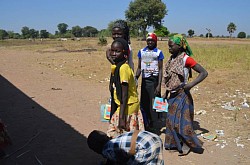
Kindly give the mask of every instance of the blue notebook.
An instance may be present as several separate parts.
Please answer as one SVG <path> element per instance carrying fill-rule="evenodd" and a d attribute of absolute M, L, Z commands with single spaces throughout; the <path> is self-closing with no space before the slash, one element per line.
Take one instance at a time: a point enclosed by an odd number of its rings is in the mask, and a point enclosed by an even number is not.
<path fill-rule="evenodd" d="M 159 97 L 155 97 L 153 107 L 156 111 L 157 112 L 168 112 L 168 103 L 166 99 L 165 98 L 165 102 L 164 99 Z"/>
<path fill-rule="evenodd" d="M 110 104 L 102 104 L 100 109 L 101 115 L 101 121 L 104 122 L 108 122 L 110 118 L 111 106 Z"/>

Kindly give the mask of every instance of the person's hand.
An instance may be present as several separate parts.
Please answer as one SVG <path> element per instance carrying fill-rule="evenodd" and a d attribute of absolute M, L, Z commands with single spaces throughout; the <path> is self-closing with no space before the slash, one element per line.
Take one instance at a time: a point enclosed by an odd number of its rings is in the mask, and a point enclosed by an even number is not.
<path fill-rule="evenodd" d="M 190 84 L 185 84 L 183 87 L 184 90 L 186 91 L 190 91 L 192 87 Z"/>
<path fill-rule="evenodd" d="M 168 96 L 168 92 L 167 90 L 164 94 L 165 95 L 162 95 L 163 100 L 165 103 L 165 99 L 166 101 Z"/>
<path fill-rule="evenodd" d="M 155 94 L 154 92 L 155 96 L 161 96 L 161 87 L 162 86 L 158 85 L 155 90 Z"/>
<path fill-rule="evenodd" d="M 119 130 L 121 131 L 125 129 L 125 119 L 123 118 L 119 118 L 118 127 Z"/>
<path fill-rule="evenodd" d="M 112 64 L 116 64 L 115 63 L 111 57 L 110 53 L 111 51 L 111 49 L 107 49 L 106 52 L 106 57 L 108 61 Z"/>
<path fill-rule="evenodd" d="M 136 88 L 138 88 L 138 80 L 135 75 L 134 80 L 135 78 Z"/>
<path fill-rule="evenodd" d="M 117 164 L 121 165 L 125 164 L 123 165 L 127 164 L 128 160 L 132 157 L 134 156 L 130 155 L 123 150 L 121 149 L 117 150 L 114 151 L 117 159 L 115 160 L 117 160 Z"/>
<path fill-rule="evenodd" d="M 166 97 L 166 93 L 164 93 L 161 97 L 164 99 L 166 99 L 167 95 Z"/>

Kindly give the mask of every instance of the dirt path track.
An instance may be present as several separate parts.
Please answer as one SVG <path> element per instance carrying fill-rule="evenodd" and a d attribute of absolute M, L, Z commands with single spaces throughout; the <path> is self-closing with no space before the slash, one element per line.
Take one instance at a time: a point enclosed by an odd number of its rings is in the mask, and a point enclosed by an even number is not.
<path fill-rule="evenodd" d="M 82 164 L 87 165 L 98 164 L 102 158 L 87 148 L 86 137 L 92 129 L 99 129 L 105 131 L 107 127 L 107 123 L 100 122 L 99 105 L 107 100 L 109 95 L 107 83 L 89 82 L 79 77 L 71 76 L 44 66 L 39 64 L 38 59 L 40 54 L 27 51 L 18 51 L 1 48 L 0 51 L 0 117 L 6 124 L 14 144 L 5 151 L 9 154 L 13 153 L 7 158 L 1 161 L 0 164 L 7 165 L 11 165 L 15 164 L 22 165 L 28 165 L 39 164 L 39 160 L 45 165 L 78 165 Z M 237 147 L 233 138 L 229 138 L 225 144 L 226 148 L 216 146 L 216 142 L 204 142 L 205 152 L 201 155 L 191 153 L 185 157 L 178 157 L 176 152 L 164 151 L 165 164 L 185 165 L 190 164 L 216 164 L 220 165 L 239 164 L 247 164 L 250 162 L 249 157 L 249 141 L 245 148 Z M 202 127 L 207 124 L 205 120 L 201 120 L 199 116 L 197 121 L 201 122 Z M 216 129 L 216 125 L 204 128 L 212 130 Z M 165 137 L 162 133 L 161 138 Z"/>

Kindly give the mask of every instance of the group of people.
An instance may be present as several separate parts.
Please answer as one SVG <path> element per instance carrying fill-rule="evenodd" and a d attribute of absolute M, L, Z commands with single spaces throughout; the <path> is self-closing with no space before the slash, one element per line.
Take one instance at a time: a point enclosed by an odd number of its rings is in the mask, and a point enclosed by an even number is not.
<path fill-rule="evenodd" d="M 169 108 L 166 117 L 166 126 L 164 148 L 167 150 L 177 150 L 180 156 L 188 154 L 191 151 L 198 153 L 203 153 L 202 143 L 197 137 L 193 129 L 194 109 L 193 99 L 190 93 L 190 89 L 205 79 L 208 74 L 206 70 L 191 57 L 193 53 L 185 37 L 178 34 L 169 38 L 168 44 L 170 56 L 163 69 L 164 54 L 157 46 L 157 36 L 153 33 L 148 33 L 146 40 L 147 46 L 138 51 L 138 64 L 136 72 L 134 69 L 133 56 L 130 44 L 129 28 L 126 22 L 122 20 L 118 20 L 114 24 L 112 31 L 113 42 L 106 52 L 106 56 L 111 64 L 111 68 L 110 83 L 109 87 L 111 95 L 111 116 L 108 129 L 106 134 L 96 130 L 90 133 L 88 140 L 89 147 L 109 160 L 107 164 L 125 164 L 129 162 L 129 164 L 164 164 L 162 153 L 163 144 L 161 138 L 151 131 L 157 119 L 157 113 L 153 108 L 153 99 L 157 96 L 168 100 Z M 140 99 L 137 90 L 137 83 L 140 76 L 142 77 Z M 197 71 L 198 76 L 191 81 L 187 81 L 191 74 L 191 70 Z M 166 91 L 161 96 L 161 90 L 162 82 L 164 83 Z M 131 154 L 130 150 L 137 151 Z M 138 129 L 140 133 L 136 133 Z"/>

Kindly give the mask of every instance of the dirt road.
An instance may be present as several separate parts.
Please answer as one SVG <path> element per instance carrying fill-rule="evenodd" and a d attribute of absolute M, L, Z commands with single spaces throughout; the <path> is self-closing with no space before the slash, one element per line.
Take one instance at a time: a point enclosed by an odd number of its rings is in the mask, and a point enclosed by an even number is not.
<path fill-rule="evenodd" d="M 14 144 L 5 150 L 10 156 L 0 161 L 0 164 L 7 165 L 11 165 L 15 164 L 22 165 L 44 164 L 59 165 L 78 165 L 82 164 L 87 165 L 96 165 L 103 159 L 87 147 L 86 138 L 90 131 L 97 129 L 104 131 L 107 129 L 107 123 L 100 122 L 100 114 L 99 112 L 100 104 L 107 102 L 109 96 L 108 87 L 108 82 L 96 81 L 89 81 L 77 76 L 73 76 L 52 68 L 41 65 L 41 53 L 24 50 L 11 50 L 1 47 L 0 50 L 0 117 L 5 123 Z M 207 80 L 192 91 L 195 101 L 196 111 L 205 112 L 195 115 L 195 120 L 199 125 L 198 131 L 202 133 L 216 134 L 215 130 L 223 130 L 225 135 L 217 137 L 216 141 L 209 141 L 200 137 L 204 143 L 205 152 L 202 155 L 191 153 L 187 156 L 179 157 L 177 153 L 164 150 L 164 154 L 165 164 L 185 165 L 190 164 L 194 165 L 207 164 L 231 165 L 238 164 L 250 164 L 250 109 L 248 108 L 232 111 L 221 107 L 222 103 L 226 103 L 234 100 L 235 104 L 239 107 L 243 97 L 249 99 L 249 82 L 246 87 L 239 85 L 238 89 L 234 83 L 229 87 L 222 83 L 222 77 L 218 76 L 219 72 L 210 72 Z M 248 79 L 244 75 L 237 82 L 242 83 Z M 223 82 L 228 81 L 234 82 L 234 79 L 230 78 L 228 80 L 224 78 Z M 159 135 L 164 139 L 164 134 Z M 55 54 L 49 54 L 46 56 L 52 56 Z"/>

